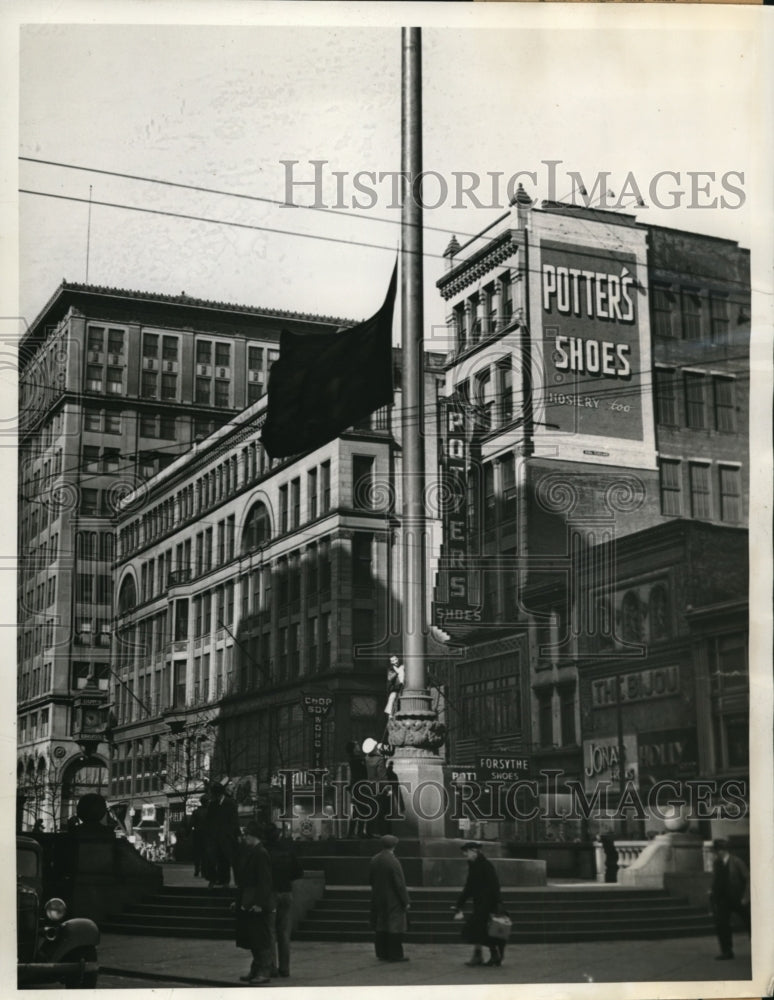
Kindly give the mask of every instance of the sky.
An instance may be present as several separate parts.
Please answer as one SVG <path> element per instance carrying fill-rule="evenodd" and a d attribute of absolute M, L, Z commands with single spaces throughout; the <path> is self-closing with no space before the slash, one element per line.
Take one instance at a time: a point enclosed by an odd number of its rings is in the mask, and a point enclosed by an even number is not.
<path fill-rule="evenodd" d="M 82 24 L 22 24 L 20 37 L 19 156 L 216 189 L 230 194 L 206 193 L 21 160 L 19 170 L 19 194 L 19 313 L 30 322 L 62 281 L 86 281 L 91 283 L 356 319 L 374 312 L 382 300 L 399 242 L 399 217 L 389 181 L 374 184 L 376 204 L 353 212 L 353 179 L 358 171 L 386 172 L 400 169 L 400 27 L 350 27 Z M 621 210 L 636 213 L 639 220 L 710 233 L 750 245 L 756 214 L 750 185 L 757 158 L 755 102 L 761 71 L 752 23 L 652 19 L 636 25 L 627 17 L 587 18 L 508 20 L 499 28 L 426 25 L 423 34 L 424 169 L 442 175 L 428 181 L 428 199 L 439 207 L 425 211 L 425 320 L 428 339 L 446 318 L 435 284 L 443 272 L 442 254 L 453 232 L 463 243 L 507 208 L 504 181 L 520 170 L 537 174 L 521 178 L 533 198 L 570 196 L 570 170 L 579 173 L 590 190 L 597 174 L 605 170 L 617 198 L 630 171 L 650 207 L 637 209 L 631 196 Z M 306 182 L 315 176 L 311 160 L 321 160 L 325 204 L 336 204 L 335 171 L 341 172 L 345 207 L 336 215 L 250 199 L 288 200 L 287 177 Z M 732 208 L 691 209 L 688 171 L 713 171 L 710 197 L 725 195 Z M 504 175 L 494 200 L 489 178 L 480 184 L 482 208 L 455 196 L 455 172 Z M 680 183 L 662 182 L 661 201 L 675 186 L 685 191 L 682 208 L 658 209 L 647 195 L 651 178 L 664 169 L 681 172 Z M 90 227 L 88 197 L 105 201 L 241 224 L 232 226 L 92 205 Z M 299 204 L 315 200 L 314 187 L 295 186 L 289 196 Z M 736 186 L 743 194 L 724 192 L 719 178 L 733 170 Z M 547 160 L 559 161 L 555 189 L 549 183 Z M 82 201 L 55 200 L 40 193 L 70 196 Z"/>

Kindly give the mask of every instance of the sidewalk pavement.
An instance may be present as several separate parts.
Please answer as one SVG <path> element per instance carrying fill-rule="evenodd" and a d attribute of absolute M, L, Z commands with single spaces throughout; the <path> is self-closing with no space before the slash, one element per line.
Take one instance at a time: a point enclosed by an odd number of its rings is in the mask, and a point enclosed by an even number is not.
<path fill-rule="evenodd" d="M 751 975 L 749 939 L 735 935 L 735 960 L 716 963 L 717 947 L 714 936 L 646 941 L 589 942 L 542 945 L 508 945 L 502 968 L 465 967 L 471 949 L 464 945 L 407 944 L 404 949 L 411 961 L 389 965 L 376 960 L 372 946 L 361 943 L 331 942 L 293 942 L 291 946 L 291 978 L 272 980 L 272 986 L 287 987 L 418 985 L 463 985 L 541 983 L 705 981 L 748 981 Z M 99 961 L 105 972 L 139 972 L 155 979 L 166 977 L 189 985 L 214 986 L 238 985 L 238 977 L 249 970 L 250 954 L 227 941 L 104 934 L 99 949 Z"/>
<path fill-rule="evenodd" d="M 558 944 L 508 945 L 502 968 L 465 967 L 472 950 L 464 944 L 406 944 L 405 951 L 411 961 L 390 965 L 376 960 L 372 944 L 341 942 L 292 942 L 290 979 L 273 979 L 271 986 L 286 987 L 417 985 L 457 985 L 610 982 L 721 981 L 744 982 L 751 978 L 750 941 L 744 934 L 734 934 L 735 960 L 726 962 L 713 961 L 718 951 L 715 935 L 658 940 L 581 942 Z M 104 934 L 99 949 L 100 966 L 107 972 L 134 972 L 202 986 L 235 986 L 250 966 L 250 954 L 228 941 Z M 168 886 L 198 885 L 206 889 L 205 880 L 194 877 L 190 865 L 165 864 L 164 883 Z"/>

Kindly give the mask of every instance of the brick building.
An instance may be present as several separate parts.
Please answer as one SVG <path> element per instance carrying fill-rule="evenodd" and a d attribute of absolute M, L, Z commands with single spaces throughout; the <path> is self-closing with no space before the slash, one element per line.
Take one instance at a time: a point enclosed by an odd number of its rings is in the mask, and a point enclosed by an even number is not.
<path fill-rule="evenodd" d="M 742 536 L 747 522 L 750 310 L 749 255 L 730 241 L 643 225 L 631 215 L 550 203 L 535 207 L 521 190 L 508 213 L 462 248 L 454 238 L 447 249 L 447 270 L 437 285 L 447 304 L 449 334 L 443 421 L 442 474 L 455 498 L 447 508 L 433 614 L 459 646 L 445 668 L 451 718 L 450 759 L 459 766 L 472 766 L 483 753 L 530 754 L 533 772 L 556 767 L 568 778 L 583 778 L 583 746 L 592 738 L 591 717 L 583 709 L 583 690 L 607 668 L 584 655 L 583 637 L 619 629 L 631 603 L 606 610 L 584 600 L 591 592 L 617 592 L 635 568 L 619 559 L 629 536 L 674 547 L 668 560 L 679 561 L 682 542 L 660 528 L 679 518 L 723 527 L 724 536 Z M 703 733 L 697 767 L 712 769 L 734 740 L 708 736 L 697 717 L 714 710 L 684 667 L 683 680 L 691 689 L 691 720 L 674 724 Z M 706 618 L 665 590 L 669 620 L 681 622 L 679 642 L 686 643 L 690 621 L 697 640 Z M 552 823 L 515 830 L 519 835 L 573 837 L 577 831 Z M 715 597 L 716 601 L 746 602 L 745 586 L 730 586 Z M 495 704 L 503 725 L 487 725 Z M 741 541 L 730 559 L 743 566 Z"/>

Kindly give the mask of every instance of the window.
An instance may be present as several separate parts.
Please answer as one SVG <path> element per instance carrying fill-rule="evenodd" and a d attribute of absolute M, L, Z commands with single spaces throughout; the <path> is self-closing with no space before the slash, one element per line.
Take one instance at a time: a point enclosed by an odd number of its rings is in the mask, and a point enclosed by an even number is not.
<path fill-rule="evenodd" d="M 372 509 L 374 505 L 374 493 L 373 480 L 374 460 L 373 456 L 352 455 L 353 502 L 353 507 L 361 509 Z"/>
<path fill-rule="evenodd" d="M 352 557 L 353 563 L 353 584 L 356 589 L 366 589 L 370 592 L 374 585 L 373 562 L 374 538 L 371 533 L 356 532 L 353 537 Z"/>
<path fill-rule="evenodd" d="M 215 366 L 228 368 L 230 365 L 230 356 L 231 348 L 229 344 L 220 343 L 216 343 L 215 348 Z"/>
<path fill-rule="evenodd" d="M 466 342 L 465 305 L 462 303 L 454 307 L 453 319 L 455 343 L 457 351 L 460 352 L 464 350 L 466 346 Z"/>
<path fill-rule="evenodd" d="M 568 746 L 576 744 L 575 708 L 576 702 L 574 685 L 562 685 L 559 690 L 561 745 Z"/>
<path fill-rule="evenodd" d="M 500 468 L 502 492 L 501 523 L 505 531 L 515 531 L 516 527 L 517 505 L 515 469 L 515 458 L 513 454 L 507 454 L 500 459 Z"/>
<path fill-rule="evenodd" d="M 496 332 L 497 324 L 496 301 L 496 293 L 495 284 L 491 282 L 483 291 L 483 307 L 484 329 L 485 335 L 491 335 Z"/>
<path fill-rule="evenodd" d="M 742 519 L 741 468 L 734 466 L 719 466 L 720 494 L 720 520 L 728 523 L 739 523 Z"/>
<path fill-rule="evenodd" d="M 713 380 L 715 421 L 715 428 L 722 432 L 736 432 L 736 415 L 734 395 L 734 379 L 722 376 L 715 376 Z"/>
<path fill-rule="evenodd" d="M 300 478 L 296 478 L 291 481 L 290 488 L 290 496 L 291 518 L 290 525 L 291 529 L 299 528 L 300 522 Z"/>
<path fill-rule="evenodd" d="M 121 452 L 117 449 L 109 448 L 103 449 L 103 466 L 104 472 L 108 473 L 117 472 L 119 467 Z"/>
<path fill-rule="evenodd" d="M 100 470 L 99 465 L 100 451 L 98 447 L 90 446 L 84 446 L 82 460 L 84 473 L 98 473 Z"/>
<path fill-rule="evenodd" d="M 175 419 L 174 417 L 160 417 L 159 424 L 159 437 L 166 440 L 175 440 L 176 436 Z"/>
<path fill-rule="evenodd" d="M 513 312 L 512 293 L 512 288 L 510 276 L 507 272 L 500 277 L 501 305 L 502 321 L 504 325 L 510 324 Z"/>
<path fill-rule="evenodd" d="M 481 319 L 479 309 L 479 295 L 474 295 L 469 300 L 470 343 L 474 344 L 478 343 L 481 337 Z"/>
<path fill-rule="evenodd" d="M 158 359 L 159 353 L 159 334 L 145 333 L 143 337 L 143 357 L 150 359 Z"/>
<path fill-rule="evenodd" d="M 710 310 L 711 338 L 714 343 L 726 343 L 728 336 L 728 329 L 729 325 L 728 314 L 728 300 L 727 296 L 717 294 L 710 297 Z"/>
<path fill-rule="evenodd" d="M 691 513 L 694 518 L 711 518 L 711 498 L 710 475 L 710 466 L 702 463 L 690 463 L 689 469 L 691 504 Z"/>
<path fill-rule="evenodd" d="M 158 395 L 157 380 L 157 373 L 150 371 L 143 371 L 141 381 L 141 396 L 147 398 L 156 399 Z"/>
<path fill-rule="evenodd" d="M 105 424 L 104 431 L 108 434 L 121 434 L 121 414 L 106 412 L 105 417 Z"/>
<path fill-rule="evenodd" d="M 670 637 L 671 631 L 671 617 L 666 588 L 662 585 L 656 585 L 651 591 L 649 598 L 649 612 L 650 634 L 651 640 L 662 640 Z"/>
<path fill-rule="evenodd" d="M 676 375 L 674 369 L 656 368 L 654 370 L 656 397 L 656 419 L 660 425 L 674 426 L 678 424 L 677 414 Z"/>
<path fill-rule="evenodd" d="M 100 392 L 103 390 L 103 367 L 99 365 L 88 364 L 86 370 L 87 390 L 91 391 Z"/>
<path fill-rule="evenodd" d="M 279 508 L 280 532 L 283 534 L 288 531 L 288 487 L 286 485 L 280 487 L 279 492 Z"/>
<path fill-rule="evenodd" d="M 195 400 L 196 404 L 211 405 L 211 380 L 207 377 L 197 376 L 195 382 Z"/>
<path fill-rule="evenodd" d="M 706 379 L 702 373 L 684 372 L 687 426 L 693 429 L 703 429 L 707 428 L 706 397 L 705 389 Z"/>
<path fill-rule="evenodd" d="M 177 375 L 165 373 L 161 377 L 161 396 L 162 400 L 175 400 L 177 396 Z"/>
<path fill-rule="evenodd" d="M 90 410 L 86 409 L 84 413 L 84 430 L 100 432 L 102 429 L 102 412 L 98 410 Z"/>
<path fill-rule="evenodd" d="M 324 600 L 329 599 L 330 595 L 332 570 L 331 561 L 330 542 L 328 538 L 323 538 L 319 544 L 319 582 L 321 597 Z"/>
<path fill-rule="evenodd" d="M 164 361 L 178 362 L 178 341 L 177 337 L 169 336 L 164 336 L 163 339 L 162 356 Z"/>
<path fill-rule="evenodd" d="M 119 395 L 123 392 L 123 368 L 107 366 L 107 393 Z"/>
<path fill-rule="evenodd" d="M 331 481 L 330 477 L 331 471 L 331 466 L 329 461 L 323 463 L 320 467 L 321 502 L 320 513 L 327 513 L 331 508 Z"/>
<path fill-rule="evenodd" d="M 485 464 L 483 468 L 484 476 L 484 498 L 483 529 L 485 534 L 493 531 L 496 525 L 496 506 L 495 483 L 494 463 L 490 462 Z"/>
<path fill-rule="evenodd" d="M 210 341 L 198 340 L 196 343 L 196 364 L 209 365 L 212 363 L 212 345 Z"/>
<path fill-rule="evenodd" d="M 512 362 L 510 358 L 498 363 L 497 370 L 498 418 L 500 424 L 509 423 L 513 418 L 513 377 Z"/>
<path fill-rule="evenodd" d="M 317 468 L 308 471 L 307 480 L 308 520 L 314 520 L 317 516 L 318 503 L 317 488 Z"/>
<path fill-rule="evenodd" d="M 621 607 L 621 628 L 622 638 L 629 642 L 641 642 L 643 638 L 643 609 L 638 595 L 631 590 L 624 595 Z"/>
<path fill-rule="evenodd" d="M 100 327 L 89 327 L 87 335 L 87 350 L 90 352 L 102 353 L 104 349 L 104 328 Z"/>
<path fill-rule="evenodd" d="M 478 429 L 485 431 L 491 429 L 492 423 L 492 408 L 493 404 L 491 374 L 488 368 L 475 376 L 475 404 Z"/>
<path fill-rule="evenodd" d="M 683 289 L 681 293 L 682 333 L 683 339 L 700 340 L 702 335 L 701 312 L 701 300 L 698 290 L 692 289 Z"/>
<path fill-rule="evenodd" d="M 681 512 L 681 462 L 674 460 L 664 460 L 660 461 L 661 514 L 669 516 L 680 516 Z"/>
<path fill-rule="evenodd" d="M 142 415 L 140 417 L 140 435 L 144 437 L 157 437 L 156 426 L 156 416 Z"/>
<path fill-rule="evenodd" d="M 242 555 L 256 550 L 270 538 L 270 521 L 268 509 L 260 500 L 252 506 L 246 519 L 242 539 Z"/>
<path fill-rule="evenodd" d="M 325 669 L 329 668 L 331 664 L 332 630 L 331 613 L 326 613 L 321 616 L 321 636 L 322 642 L 320 656 L 320 668 Z"/>
<path fill-rule="evenodd" d="M 318 667 L 319 623 L 318 617 L 309 617 L 307 627 L 307 671 L 311 673 L 315 672 Z"/>
<path fill-rule="evenodd" d="M 676 335 L 673 328 L 673 309 L 676 298 L 668 286 L 654 284 L 652 288 L 653 298 L 653 320 L 655 337 L 672 338 Z"/>
<path fill-rule="evenodd" d="M 80 514 L 87 516 L 95 516 L 98 514 L 99 490 L 87 488 L 81 488 L 81 497 Z"/>
<path fill-rule="evenodd" d="M 214 383 L 215 390 L 214 406 L 224 408 L 229 407 L 230 386 L 230 382 L 222 380 L 216 379 Z"/>

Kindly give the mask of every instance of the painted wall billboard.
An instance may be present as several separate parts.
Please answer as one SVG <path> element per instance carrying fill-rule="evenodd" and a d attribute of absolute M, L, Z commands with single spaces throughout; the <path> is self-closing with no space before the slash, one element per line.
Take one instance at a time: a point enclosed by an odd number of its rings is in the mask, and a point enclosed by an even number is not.
<path fill-rule="evenodd" d="M 636 278 L 636 258 L 633 254 L 543 240 L 541 244 L 541 305 L 544 345 L 544 380 L 541 395 L 545 407 L 543 421 L 559 432 L 637 440 L 643 439 L 643 419 L 641 398 L 644 366 L 649 370 L 649 359 L 643 360 L 640 345 L 640 311 L 646 307 L 641 303 Z"/>

